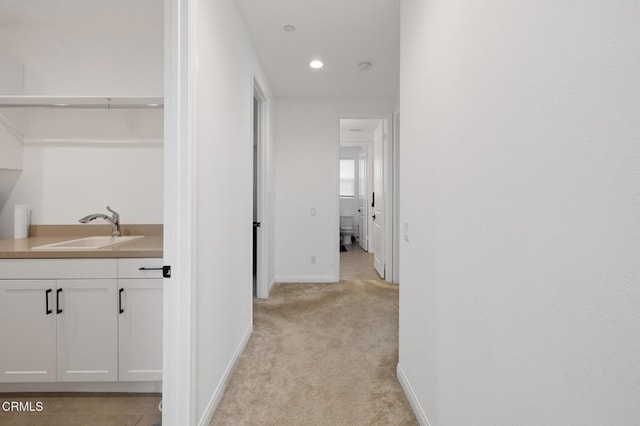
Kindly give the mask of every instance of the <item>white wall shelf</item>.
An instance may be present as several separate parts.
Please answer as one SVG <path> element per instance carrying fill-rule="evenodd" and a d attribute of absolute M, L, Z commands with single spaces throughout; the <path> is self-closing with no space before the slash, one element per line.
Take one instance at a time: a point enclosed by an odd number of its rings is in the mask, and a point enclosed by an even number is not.
<path fill-rule="evenodd" d="M 0 108 L 68 108 L 91 109 L 161 109 L 165 106 L 163 97 L 114 96 L 44 96 L 22 95 L 20 96 L 0 96 Z"/>
<path fill-rule="evenodd" d="M 162 143 L 162 127 L 164 100 L 163 96 L 45 96 L 23 95 L 0 95 L 0 131 L 3 135 L 4 144 L 14 149 L 18 155 L 25 144 L 58 143 Z M 15 166 L 5 167 L 21 169 L 21 154 L 19 160 L 14 161 Z"/>

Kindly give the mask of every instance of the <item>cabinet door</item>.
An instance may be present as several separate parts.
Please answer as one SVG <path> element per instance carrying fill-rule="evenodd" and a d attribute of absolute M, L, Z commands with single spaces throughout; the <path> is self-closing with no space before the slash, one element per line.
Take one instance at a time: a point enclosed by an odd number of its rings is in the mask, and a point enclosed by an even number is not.
<path fill-rule="evenodd" d="M 51 382 L 56 380 L 56 337 L 55 298 L 56 282 L 52 280 L 1 280 L 0 285 L 0 382 Z"/>
<path fill-rule="evenodd" d="M 117 381 L 117 279 L 75 279 L 75 280 L 57 280 L 61 312 L 57 314 L 57 380 L 64 382 L 87 381 Z"/>
<path fill-rule="evenodd" d="M 119 279 L 119 286 L 120 312 L 119 317 L 119 381 L 137 381 L 162 380 L 162 307 L 163 303 L 162 286 L 162 279 Z"/>

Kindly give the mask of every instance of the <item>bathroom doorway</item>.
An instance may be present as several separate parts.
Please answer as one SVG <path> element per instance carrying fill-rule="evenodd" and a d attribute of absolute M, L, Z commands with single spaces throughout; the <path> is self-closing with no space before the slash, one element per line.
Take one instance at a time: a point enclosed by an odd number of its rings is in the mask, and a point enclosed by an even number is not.
<path fill-rule="evenodd" d="M 387 243 L 392 240 L 391 227 L 388 223 L 392 210 L 392 186 L 391 182 L 392 170 L 390 119 L 385 117 L 340 119 L 339 174 L 339 185 L 340 271 L 341 279 L 392 279 L 390 274 L 392 255 Z"/>

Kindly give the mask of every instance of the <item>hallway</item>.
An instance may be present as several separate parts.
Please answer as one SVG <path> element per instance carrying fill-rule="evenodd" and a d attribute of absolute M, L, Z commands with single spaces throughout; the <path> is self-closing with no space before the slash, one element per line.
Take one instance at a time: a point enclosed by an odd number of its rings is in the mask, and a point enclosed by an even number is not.
<path fill-rule="evenodd" d="M 269 299 L 254 299 L 254 333 L 232 376 L 226 391 L 211 423 L 217 425 L 273 424 L 277 425 L 308 424 L 362 425 L 377 424 L 412 425 L 417 424 L 408 402 L 396 378 L 398 343 L 398 286 L 378 280 L 343 280 L 339 283 L 325 284 L 276 284 Z M 355 262 L 341 261 L 350 273 L 367 270 L 361 266 L 368 253 L 355 251 L 340 254 Z"/>

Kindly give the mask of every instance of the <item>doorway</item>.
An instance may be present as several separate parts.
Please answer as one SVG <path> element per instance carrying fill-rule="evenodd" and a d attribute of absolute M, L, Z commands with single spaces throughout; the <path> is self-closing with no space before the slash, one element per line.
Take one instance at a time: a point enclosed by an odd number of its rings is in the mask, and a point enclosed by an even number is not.
<path fill-rule="evenodd" d="M 258 231 L 261 226 L 261 223 L 258 216 L 258 202 L 259 158 L 259 146 L 258 142 L 259 124 L 259 101 L 254 93 L 253 102 L 253 119 L 252 123 L 253 127 L 253 138 L 252 136 L 253 146 L 252 152 L 253 158 L 253 210 L 252 214 L 253 220 L 253 233 L 252 256 L 252 286 L 253 296 L 257 298 L 257 284 L 258 262 Z"/>
<path fill-rule="evenodd" d="M 339 153 L 340 168 L 339 185 L 340 261 L 341 265 L 340 270 L 341 277 L 358 278 L 354 273 L 362 275 L 361 279 L 383 279 L 392 282 L 393 252 L 393 242 L 394 235 L 392 223 L 393 211 L 393 135 L 391 131 L 391 115 L 367 118 L 340 119 L 340 138 Z"/>
<path fill-rule="evenodd" d="M 252 291 L 253 297 L 268 298 L 267 268 L 266 247 L 267 239 L 264 233 L 264 228 L 266 209 L 265 195 L 266 167 L 265 149 L 266 129 L 266 103 L 267 99 L 258 83 L 254 78 L 254 86 L 252 102 L 252 135 L 253 189 L 252 204 L 253 232 L 252 255 Z"/>

